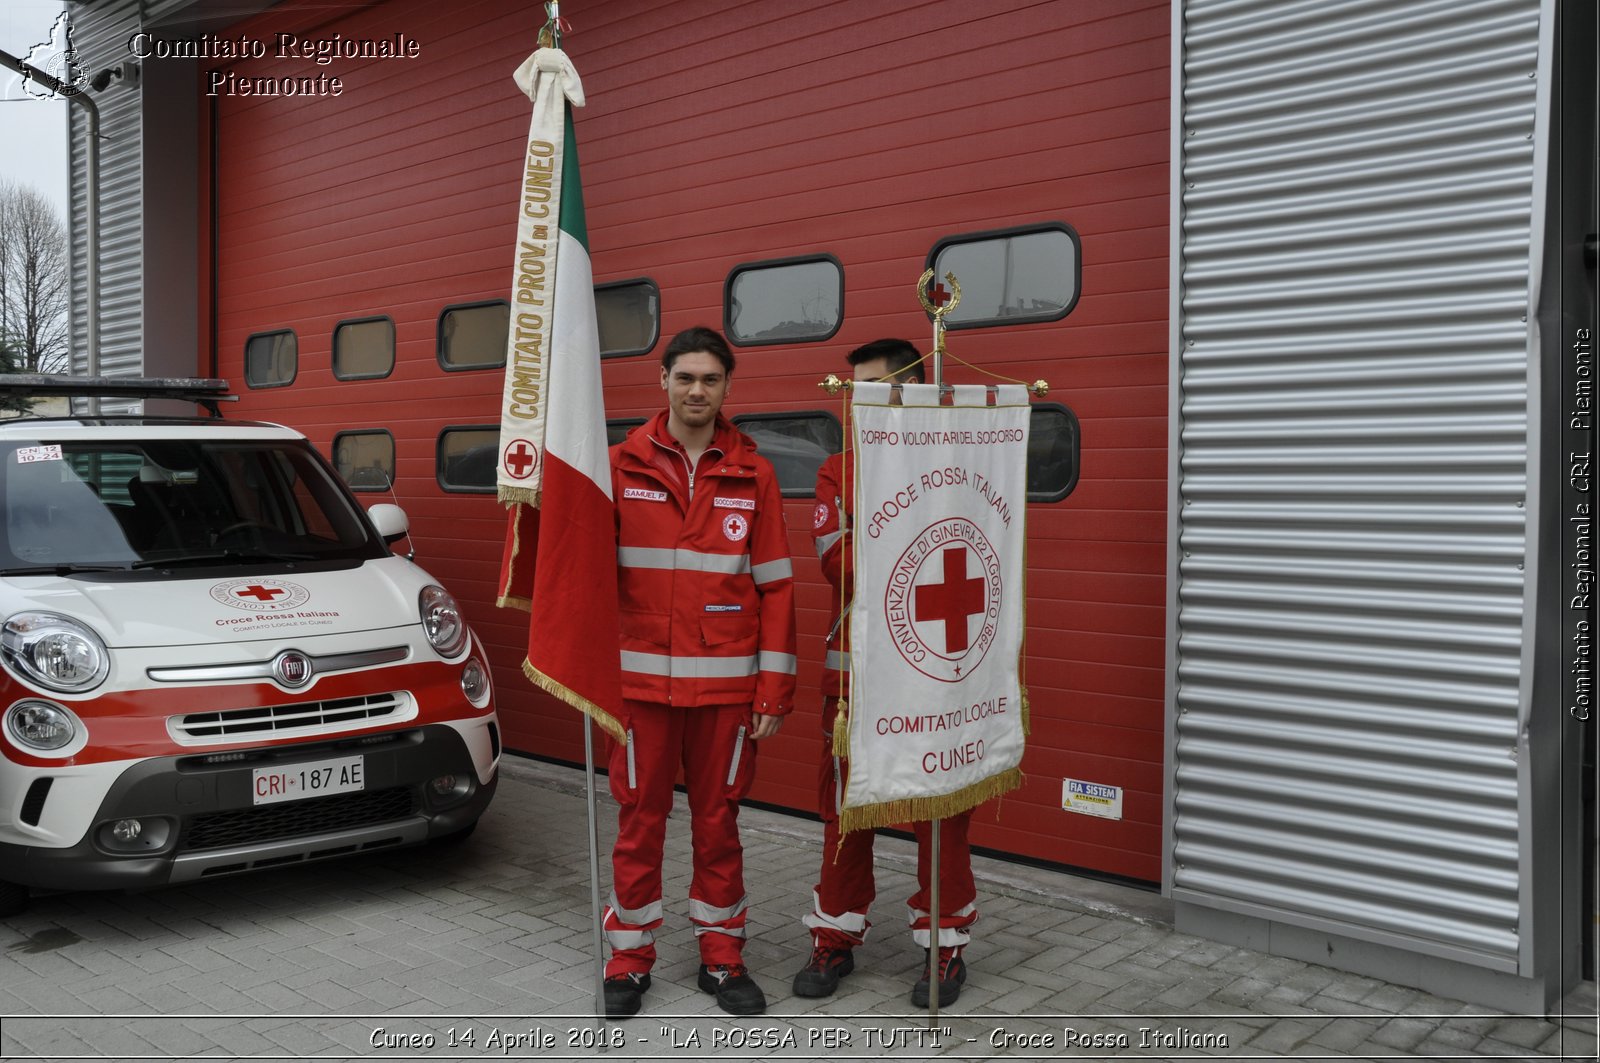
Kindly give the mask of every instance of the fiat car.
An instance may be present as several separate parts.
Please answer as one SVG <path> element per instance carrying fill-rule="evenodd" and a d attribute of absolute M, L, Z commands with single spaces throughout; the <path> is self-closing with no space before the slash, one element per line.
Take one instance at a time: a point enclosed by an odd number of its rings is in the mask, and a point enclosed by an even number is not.
<path fill-rule="evenodd" d="M 363 510 L 331 467 L 300 433 L 282 426 L 205 417 L 78 416 L 0 421 L 0 910 L 15 913 L 35 889 L 147 888 L 465 836 L 494 794 L 500 746 L 486 657 L 449 591 L 392 546 L 407 536 L 406 515 L 392 503 Z M 211 409 L 227 385 L 211 380 L 188 388 L 151 384 L 142 397 L 211 396 Z"/>

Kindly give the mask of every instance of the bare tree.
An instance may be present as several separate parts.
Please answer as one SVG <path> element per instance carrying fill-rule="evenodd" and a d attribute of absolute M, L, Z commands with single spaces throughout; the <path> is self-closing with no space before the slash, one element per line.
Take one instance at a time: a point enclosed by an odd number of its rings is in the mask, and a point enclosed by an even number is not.
<path fill-rule="evenodd" d="M 0 335 L 5 336 L 18 356 L 17 371 L 47 373 L 70 371 L 69 317 L 70 296 L 68 242 L 64 225 L 51 204 L 34 187 L 0 180 Z"/>
<path fill-rule="evenodd" d="M 32 400 L 5 393 L 0 393 L 0 419 L 13 415 L 21 415 L 30 412 L 34 406 Z M 0 332 L 0 373 L 16 373 L 22 371 L 20 354 L 14 349 L 4 334 Z"/>

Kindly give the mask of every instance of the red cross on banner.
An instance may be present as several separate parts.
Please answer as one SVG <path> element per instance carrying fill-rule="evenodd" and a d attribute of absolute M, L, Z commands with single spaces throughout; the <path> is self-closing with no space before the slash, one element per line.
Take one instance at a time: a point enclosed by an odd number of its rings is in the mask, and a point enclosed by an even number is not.
<path fill-rule="evenodd" d="M 959 545 L 942 551 L 942 580 L 938 583 L 920 585 L 916 590 L 914 609 L 917 622 L 940 621 L 944 623 L 944 652 L 947 656 L 961 653 L 969 647 L 968 617 L 985 611 L 986 600 L 983 579 L 967 577 L 967 548 Z"/>
<path fill-rule="evenodd" d="M 519 438 L 512 441 L 506 448 L 503 461 L 506 471 L 516 479 L 526 479 L 539 467 L 539 451 L 527 440 Z"/>

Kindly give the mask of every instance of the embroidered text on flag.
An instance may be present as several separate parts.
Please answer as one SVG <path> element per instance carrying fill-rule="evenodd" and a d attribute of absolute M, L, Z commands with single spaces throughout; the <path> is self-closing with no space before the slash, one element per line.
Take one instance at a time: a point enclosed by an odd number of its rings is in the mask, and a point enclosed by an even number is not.
<path fill-rule="evenodd" d="M 905 405 L 891 405 L 888 384 L 856 384 L 853 403 L 855 597 L 850 609 L 851 655 L 847 750 L 851 765 L 840 823 L 847 830 L 951 816 L 1020 785 L 1026 717 L 1018 666 L 1023 634 L 1023 560 L 1029 406 L 1022 386 L 999 387 L 992 407 L 985 386 L 956 386 L 954 406 L 938 406 L 938 389 L 930 385 L 904 385 Z"/>

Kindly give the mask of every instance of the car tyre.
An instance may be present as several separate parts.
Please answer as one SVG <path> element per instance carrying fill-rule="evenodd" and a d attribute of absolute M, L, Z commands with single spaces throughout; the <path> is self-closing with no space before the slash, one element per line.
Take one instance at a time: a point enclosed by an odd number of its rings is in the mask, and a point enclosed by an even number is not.
<path fill-rule="evenodd" d="M 444 847 L 452 847 L 462 844 L 470 838 L 478 827 L 479 820 L 475 820 L 466 826 L 458 830 L 431 840 L 432 845 Z"/>
<path fill-rule="evenodd" d="M 20 914 L 27 908 L 29 900 L 29 892 L 28 887 L 15 883 L 0 881 L 0 918 L 10 917 Z"/>

